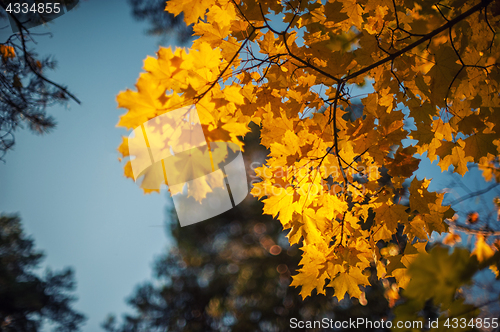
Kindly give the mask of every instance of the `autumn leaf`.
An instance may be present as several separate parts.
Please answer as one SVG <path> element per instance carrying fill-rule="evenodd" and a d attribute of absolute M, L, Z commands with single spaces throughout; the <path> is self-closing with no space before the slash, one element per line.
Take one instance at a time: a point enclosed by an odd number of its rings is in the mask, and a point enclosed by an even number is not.
<path fill-rule="evenodd" d="M 464 150 L 464 156 L 472 157 L 475 162 L 478 162 L 481 157 L 489 154 L 496 155 L 498 154 L 498 147 L 493 142 L 497 137 L 493 134 L 489 134 L 479 133 L 470 136 L 464 140 L 465 145 Z"/>
<path fill-rule="evenodd" d="M 442 303 L 445 307 L 451 305 L 457 289 L 465 282 L 470 281 L 471 273 L 478 262 L 471 261 L 469 252 L 465 249 L 459 248 L 455 248 L 450 255 L 448 247 L 436 246 L 429 253 L 418 256 L 410 267 L 408 271 L 411 277 L 410 281 L 404 293 L 408 296 L 417 299 L 426 300 L 432 298 L 439 303 Z"/>
<path fill-rule="evenodd" d="M 395 204 L 390 206 L 384 204 L 375 210 L 375 220 L 380 224 L 386 224 L 389 231 L 394 232 L 398 225 L 398 223 L 406 223 L 408 220 L 408 214 L 406 211 L 407 208 L 404 206 Z"/>
<path fill-rule="evenodd" d="M 213 3 L 209 0 L 205 0 L 199 1 L 195 0 L 189 1 L 174 0 L 166 2 L 166 8 L 165 10 L 177 16 L 181 13 L 184 13 L 184 19 L 187 25 L 189 25 L 197 22 L 199 18 L 203 17 L 209 7 Z"/>
<path fill-rule="evenodd" d="M 420 181 L 415 178 L 411 181 L 410 190 L 410 206 L 412 210 L 416 210 L 420 213 L 430 213 L 429 204 L 435 201 L 437 196 L 433 193 L 428 192 L 427 188 L 428 184 L 428 181 L 422 180 Z"/>
<path fill-rule="evenodd" d="M 317 271 L 309 271 L 301 269 L 298 274 L 293 276 L 293 280 L 290 286 L 301 286 L 300 296 L 304 299 L 311 294 L 314 289 L 316 289 L 318 294 L 325 294 L 324 287 L 326 275 L 319 277 Z"/>
<path fill-rule="evenodd" d="M 491 246 L 487 244 L 483 235 L 478 235 L 477 238 L 474 249 L 471 254 L 476 256 L 479 262 L 482 262 L 493 256 L 495 252 L 494 251 L 491 247 Z"/>
<path fill-rule="evenodd" d="M 2 60 L 5 61 L 8 59 L 13 58 L 16 56 L 15 52 L 14 47 L 7 45 L 1 44 L 0 47 L 0 53 L 2 57 Z"/>
<path fill-rule="evenodd" d="M 368 278 L 362 274 L 360 269 L 355 267 L 351 267 L 347 272 L 342 272 L 338 275 L 332 279 L 329 286 L 333 287 L 335 290 L 335 295 L 339 300 L 343 299 L 346 293 L 352 296 L 357 298 L 361 295 L 361 291 L 359 286 L 365 286 L 369 284 Z"/>

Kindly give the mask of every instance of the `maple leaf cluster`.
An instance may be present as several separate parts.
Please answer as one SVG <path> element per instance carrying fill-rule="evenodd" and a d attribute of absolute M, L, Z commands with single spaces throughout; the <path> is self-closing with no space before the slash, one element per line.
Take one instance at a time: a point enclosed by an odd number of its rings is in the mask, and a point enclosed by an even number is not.
<path fill-rule="evenodd" d="M 438 160 L 440 168 L 464 175 L 472 162 L 478 165 L 487 181 L 500 181 L 498 169 L 500 140 L 499 71 L 500 44 L 498 40 L 499 16 L 491 1 L 448 1 L 444 4 L 427 1 L 386 0 L 382 1 L 344 0 L 315 1 L 301 0 L 205 0 L 199 1 L 169 0 L 165 9 L 176 16 L 183 12 L 186 24 L 192 24 L 196 39 L 189 50 L 160 48 L 156 57 L 147 57 L 135 91 L 127 90 L 118 96 L 119 107 L 128 109 L 117 124 L 130 130 L 157 116 L 195 103 L 208 141 L 229 141 L 243 147 L 239 138 L 249 131 L 248 123 L 253 122 L 261 127 L 261 142 L 270 152 L 265 164 L 255 170 L 262 180 L 254 185 L 251 193 L 264 201 L 264 212 L 277 218 L 287 231 L 290 244 L 300 244 L 303 252 L 300 268 L 291 285 L 301 286 L 301 294 L 304 298 L 314 292 L 325 294 L 325 287 L 333 287 L 337 298 L 362 296 L 363 286 L 369 285 L 370 267 L 378 279 L 394 277 L 400 288 L 409 284 L 408 268 L 425 246 L 430 233 L 448 231 L 444 219 L 453 217 L 454 211 L 443 203 L 444 193 L 429 192 L 429 180 L 414 177 L 420 161 L 416 154 L 425 154 L 431 161 Z M 387 250 L 387 245 L 399 231 L 408 239 L 405 249 Z M 370 92 L 361 96 L 362 112 L 355 112 L 356 90 L 366 82 L 372 85 Z M 125 138 L 119 150 L 125 158 L 129 155 Z M 125 176 L 132 177 L 130 166 L 125 166 Z"/>

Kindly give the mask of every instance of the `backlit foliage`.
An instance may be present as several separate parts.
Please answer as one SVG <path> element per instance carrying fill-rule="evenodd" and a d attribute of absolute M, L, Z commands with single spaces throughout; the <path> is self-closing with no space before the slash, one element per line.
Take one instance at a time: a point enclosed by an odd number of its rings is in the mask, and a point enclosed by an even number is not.
<path fill-rule="evenodd" d="M 186 24 L 192 24 L 196 38 L 189 50 L 161 48 L 155 57 L 147 57 L 135 91 L 127 90 L 118 96 L 119 106 L 128 109 L 117 124 L 130 130 L 167 111 L 195 104 L 209 141 L 231 141 L 241 145 L 239 138 L 247 133 L 250 121 L 261 126 L 261 143 L 270 151 L 266 164 L 256 170 L 262 181 L 254 184 L 252 194 L 264 201 L 264 212 L 277 218 L 287 231 L 290 244 L 300 243 L 303 253 L 300 268 L 291 285 L 301 286 L 301 296 L 306 297 L 315 291 L 324 295 L 326 287 L 333 287 L 336 298 L 362 297 L 363 287 L 368 285 L 369 267 L 375 265 L 378 278 L 394 277 L 400 287 L 405 288 L 411 279 L 407 269 L 424 248 L 431 233 L 448 231 L 445 219 L 455 215 L 451 208 L 442 204 L 444 194 L 428 191 L 430 180 L 414 177 L 421 161 L 414 155 L 426 153 L 431 161 L 438 160 L 442 171 L 450 169 L 464 176 L 473 162 L 482 170 L 486 181 L 500 181 L 498 162 L 500 141 L 499 72 L 500 43 L 498 37 L 500 6 L 494 1 L 421 1 L 392 0 L 380 1 L 332 0 L 327 1 L 217 0 L 170 0 L 165 9 L 176 16 L 183 12 Z M 386 245 L 400 229 L 408 240 L 403 251 Z M 119 149 L 124 157 L 128 157 L 127 140 Z M 367 82 L 373 89 L 359 90 Z M 125 168 L 126 176 L 131 177 L 129 164 Z"/>

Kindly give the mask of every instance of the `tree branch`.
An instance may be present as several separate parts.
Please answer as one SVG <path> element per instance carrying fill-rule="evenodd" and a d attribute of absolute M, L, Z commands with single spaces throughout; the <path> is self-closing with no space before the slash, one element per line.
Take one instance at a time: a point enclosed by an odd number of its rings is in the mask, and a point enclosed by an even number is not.
<path fill-rule="evenodd" d="M 455 200 L 445 205 L 449 205 L 452 206 L 459 203 L 471 198 L 484 194 L 491 190 L 500 185 L 500 183 L 494 183 L 487 188 L 470 193 Z"/>

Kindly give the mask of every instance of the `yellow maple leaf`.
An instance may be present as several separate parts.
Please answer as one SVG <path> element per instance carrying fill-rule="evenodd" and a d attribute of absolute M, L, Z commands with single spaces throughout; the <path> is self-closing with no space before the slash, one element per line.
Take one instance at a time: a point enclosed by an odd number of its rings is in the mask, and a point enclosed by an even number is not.
<path fill-rule="evenodd" d="M 408 214 L 406 211 L 407 207 L 400 205 L 395 204 L 391 205 L 384 204 L 375 210 L 375 219 L 379 224 L 383 224 L 387 225 L 387 229 L 393 233 L 396 229 L 399 223 L 406 223 L 408 220 Z"/>
<path fill-rule="evenodd" d="M 227 101 L 232 102 L 238 105 L 240 105 L 244 104 L 244 99 L 240 91 L 241 91 L 241 87 L 233 85 L 232 86 L 228 86 L 224 88 L 223 92 L 225 97 Z"/>
<path fill-rule="evenodd" d="M 295 244 L 299 242 L 302 237 L 305 245 L 310 244 L 319 244 L 325 241 L 323 238 L 326 226 L 326 219 L 319 214 L 317 214 L 312 208 L 307 208 L 300 214 L 294 214 L 295 217 L 291 221 L 292 229 L 287 236 L 291 244 Z"/>
<path fill-rule="evenodd" d="M 312 291 L 316 288 L 317 294 L 325 294 L 324 285 L 327 277 L 326 272 L 318 276 L 319 272 L 314 270 L 300 269 L 298 274 L 292 276 L 293 280 L 290 286 L 297 286 L 295 287 L 301 286 L 300 294 L 304 300 L 308 296 L 310 296 Z"/>
<path fill-rule="evenodd" d="M 164 96 L 165 92 L 164 88 L 158 86 L 149 74 L 142 74 L 139 79 L 136 85 L 138 91 L 127 90 L 120 93 L 117 97 L 118 107 L 128 109 L 127 113 L 121 116 L 117 126 L 132 129 L 153 118 L 164 108 L 166 100 Z"/>
<path fill-rule="evenodd" d="M 0 47 L 0 53 L 4 61 L 8 59 L 16 57 L 14 47 L 7 45 L 1 44 Z"/>
<path fill-rule="evenodd" d="M 263 212 L 266 214 L 269 214 L 275 217 L 279 214 L 279 219 L 285 228 L 290 221 L 291 221 L 293 212 L 295 211 L 293 201 L 296 194 L 292 187 L 281 188 L 272 186 L 272 192 L 273 196 L 263 200 L 264 206 Z"/>
<path fill-rule="evenodd" d="M 343 299 L 346 293 L 353 297 L 359 298 L 361 295 L 360 285 L 365 286 L 369 284 L 368 277 L 362 274 L 362 272 L 359 268 L 351 266 L 348 271 L 340 273 L 331 280 L 328 286 L 335 289 L 334 297 L 335 295 L 339 300 Z"/>

